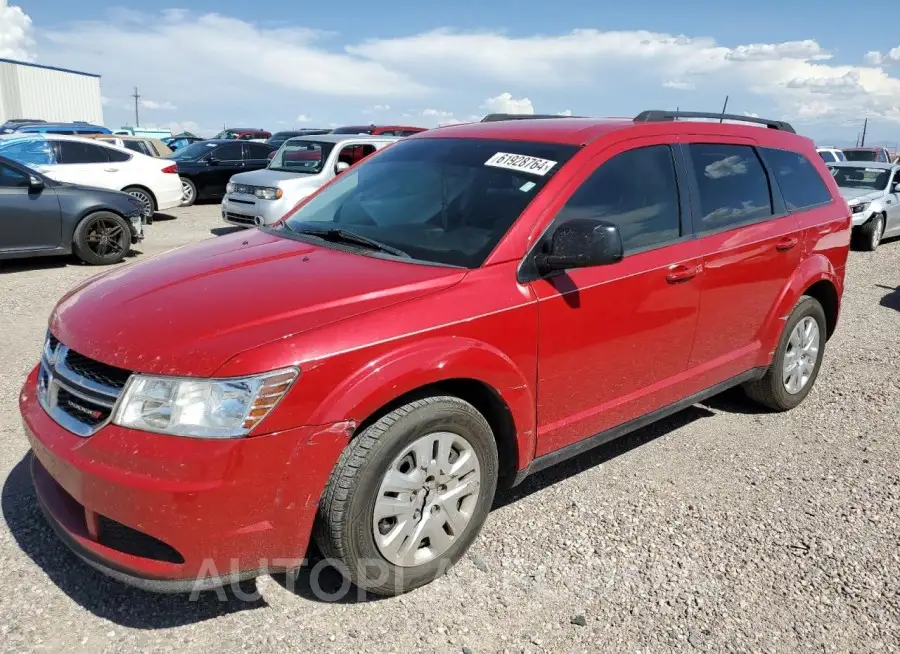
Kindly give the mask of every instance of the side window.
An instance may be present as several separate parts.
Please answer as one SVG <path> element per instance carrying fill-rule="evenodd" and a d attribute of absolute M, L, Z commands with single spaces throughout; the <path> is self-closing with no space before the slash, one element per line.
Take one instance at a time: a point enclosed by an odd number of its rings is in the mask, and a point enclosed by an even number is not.
<path fill-rule="evenodd" d="M 842 151 L 837 151 L 835 154 L 838 160 L 842 162 L 847 161 L 846 157 Z"/>
<path fill-rule="evenodd" d="M 373 144 L 361 144 L 357 145 L 350 145 L 343 148 L 339 154 L 338 162 L 345 162 L 352 165 L 360 161 L 367 156 L 375 152 L 376 148 Z"/>
<path fill-rule="evenodd" d="M 835 162 L 835 158 L 834 154 L 828 151 L 821 151 L 817 154 L 827 163 Z"/>
<path fill-rule="evenodd" d="M 28 188 L 30 185 L 29 176 L 17 169 L 0 162 L 0 188 Z"/>
<path fill-rule="evenodd" d="M 132 157 L 128 153 L 118 150 L 110 148 L 105 148 L 106 154 L 110 162 L 122 162 L 129 161 Z"/>
<path fill-rule="evenodd" d="M 832 199 L 828 189 L 815 167 L 803 154 L 783 150 L 763 148 L 761 153 L 769 168 L 774 174 L 777 183 L 781 190 L 788 209 L 792 211 L 801 210 L 830 203 Z"/>
<path fill-rule="evenodd" d="M 107 148 L 89 143 L 84 143 L 76 141 L 61 141 L 56 142 L 59 149 L 59 164 L 81 164 L 104 163 L 109 162 L 109 158 L 106 153 Z"/>
<path fill-rule="evenodd" d="M 710 232 L 764 219 L 773 215 L 771 193 L 765 171 L 754 149 L 750 146 L 718 144 L 690 144 L 687 149 L 694 168 L 699 191 L 700 223 L 695 227 L 698 233 Z"/>
<path fill-rule="evenodd" d="M 659 145 L 633 149 L 616 155 L 601 165 L 575 192 L 557 216 L 557 223 L 579 218 L 599 219 L 618 225 L 626 252 L 658 245 L 675 240 L 681 236 L 680 206 L 673 153 L 669 146 Z"/>
<path fill-rule="evenodd" d="M 243 148 L 243 144 L 239 143 L 230 143 L 221 146 L 213 150 L 213 155 L 220 160 L 225 161 L 241 161 L 243 157 L 242 152 Z"/>
<path fill-rule="evenodd" d="M 245 145 L 248 150 L 248 154 L 247 158 L 253 160 L 266 160 L 271 150 L 272 149 L 261 144 L 252 142 Z"/>
<path fill-rule="evenodd" d="M 32 166 L 39 165 L 51 165 L 56 163 L 57 156 L 51 142 L 39 137 L 33 140 L 13 141 L 0 150 L 0 154 L 21 163 Z"/>

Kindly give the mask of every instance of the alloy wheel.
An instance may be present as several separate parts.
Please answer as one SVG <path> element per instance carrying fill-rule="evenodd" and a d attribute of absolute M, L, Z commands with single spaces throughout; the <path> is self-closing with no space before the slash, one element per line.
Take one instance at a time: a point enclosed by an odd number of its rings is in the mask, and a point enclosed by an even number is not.
<path fill-rule="evenodd" d="M 123 253 L 127 246 L 127 236 L 123 226 L 111 218 L 97 217 L 89 224 L 86 242 L 88 248 L 99 257 L 103 258 Z"/>
<path fill-rule="evenodd" d="M 190 204 L 193 199 L 194 191 L 193 187 L 190 182 L 183 179 L 181 180 L 182 190 L 182 204 Z"/>
<path fill-rule="evenodd" d="M 818 323 L 812 316 L 806 316 L 794 327 L 788 340 L 783 363 L 782 377 L 786 392 L 797 395 L 808 384 L 814 372 L 817 363 L 820 344 L 820 331 Z"/>

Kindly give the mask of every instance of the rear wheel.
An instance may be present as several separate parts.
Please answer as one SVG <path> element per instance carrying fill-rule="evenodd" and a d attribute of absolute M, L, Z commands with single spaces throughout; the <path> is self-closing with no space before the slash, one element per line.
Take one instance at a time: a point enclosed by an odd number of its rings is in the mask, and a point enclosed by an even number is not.
<path fill-rule="evenodd" d="M 156 208 L 155 202 L 151 193 L 147 190 L 140 187 L 128 187 L 122 190 L 127 193 L 139 201 L 142 207 L 142 217 L 145 223 L 152 221 Z"/>
<path fill-rule="evenodd" d="M 195 184 L 189 179 L 185 177 L 181 177 L 182 193 L 182 199 L 181 206 L 192 206 L 196 201 L 197 192 Z"/>
<path fill-rule="evenodd" d="M 76 255 L 84 262 L 94 265 L 108 265 L 120 262 L 129 251 L 132 241 L 130 228 L 122 217 L 110 212 L 100 211 L 87 216 L 77 225 L 73 238 L 73 248 Z"/>
<path fill-rule="evenodd" d="M 771 365 L 762 379 L 745 384 L 744 388 L 750 398 L 766 407 L 776 411 L 785 411 L 798 406 L 810 392 L 818 375 L 825 349 L 826 327 L 825 313 L 820 303 L 812 297 L 802 296 L 787 320 Z"/>
<path fill-rule="evenodd" d="M 386 415 L 359 434 L 343 451 L 320 501 L 315 538 L 321 550 L 355 585 L 380 595 L 395 595 L 422 586 L 446 572 L 465 552 L 477 536 L 487 516 L 494 497 L 498 474 L 498 454 L 493 434 L 486 420 L 472 405 L 456 397 L 442 396 L 413 401 Z"/>

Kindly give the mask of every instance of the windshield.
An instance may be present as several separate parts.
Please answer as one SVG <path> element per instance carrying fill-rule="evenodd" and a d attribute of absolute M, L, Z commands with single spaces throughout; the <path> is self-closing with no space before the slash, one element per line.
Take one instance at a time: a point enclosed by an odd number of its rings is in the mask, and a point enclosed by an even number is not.
<path fill-rule="evenodd" d="M 448 265 L 473 268 L 480 266 L 532 200 L 578 148 L 561 144 L 479 139 L 432 138 L 399 142 L 383 150 L 339 177 L 287 219 L 285 229 L 296 232 L 329 228 L 346 230 L 406 252 L 415 259 Z"/>
<path fill-rule="evenodd" d="M 287 141 L 277 152 L 270 163 L 269 169 L 278 171 L 315 174 L 321 172 L 335 144 L 296 138 Z"/>
<path fill-rule="evenodd" d="M 218 143 L 210 142 L 198 142 L 180 148 L 166 158 L 177 160 L 190 161 L 199 159 L 219 145 Z"/>
<path fill-rule="evenodd" d="M 871 190 L 872 191 L 886 189 L 891 172 L 887 169 L 844 166 L 831 166 L 832 174 L 839 187 L 845 188 Z"/>
<path fill-rule="evenodd" d="M 26 165 L 52 165 L 56 163 L 56 155 L 51 142 L 41 137 L 19 138 L 0 140 L 0 154 L 10 159 Z"/>
<path fill-rule="evenodd" d="M 873 150 L 845 150 L 844 153 L 847 161 L 876 161 L 876 152 Z"/>

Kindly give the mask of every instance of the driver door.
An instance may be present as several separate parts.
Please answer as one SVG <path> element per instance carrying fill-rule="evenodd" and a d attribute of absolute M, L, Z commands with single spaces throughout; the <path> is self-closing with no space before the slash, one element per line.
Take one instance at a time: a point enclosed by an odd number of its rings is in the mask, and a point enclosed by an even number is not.
<path fill-rule="evenodd" d="M 30 182 L 30 174 L 24 169 L 0 161 L 0 252 L 51 249 L 59 246 L 61 238 L 61 219 L 58 199 L 52 188 L 32 188 Z"/>

